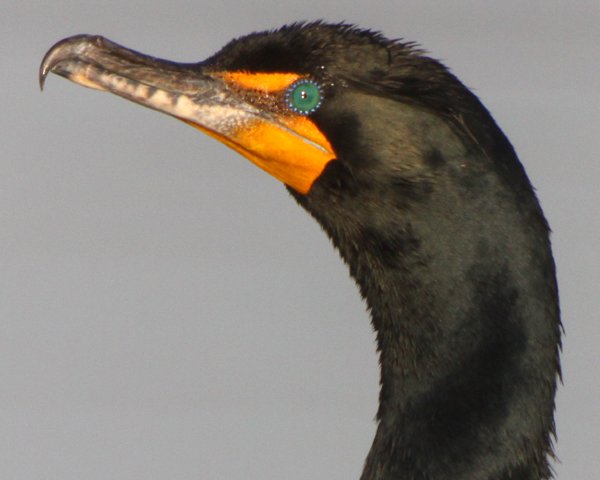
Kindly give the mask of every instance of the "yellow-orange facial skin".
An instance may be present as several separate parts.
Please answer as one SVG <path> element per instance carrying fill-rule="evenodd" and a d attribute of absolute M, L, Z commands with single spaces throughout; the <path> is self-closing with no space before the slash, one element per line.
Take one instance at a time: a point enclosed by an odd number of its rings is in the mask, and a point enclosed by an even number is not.
<path fill-rule="evenodd" d="M 247 158 L 265 171 L 300 193 L 306 194 L 329 162 L 336 158 L 329 141 L 312 121 L 306 116 L 289 111 L 273 113 L 270 118 L 257 116 L 226 132 L 217 132 L 193 121 L 185 121 L 222 142 Z M 219 76 L 234 89 L 247 91 L 249 95 L 270 95 L 283 98 L 287 89 L 296 81 L 301 78 L 297 73 L 263 73 L 227 72 L 214 76 Z"/>
<path fill-rule="evenodd" d="M 296 81 L 302 77 L 295 73 L 256 73 L 241 71 L 243 72 L 225 72 L 215 75 L 222 78 L 227 84 L 245 89 L 271 93 L 283 91 Z"/>

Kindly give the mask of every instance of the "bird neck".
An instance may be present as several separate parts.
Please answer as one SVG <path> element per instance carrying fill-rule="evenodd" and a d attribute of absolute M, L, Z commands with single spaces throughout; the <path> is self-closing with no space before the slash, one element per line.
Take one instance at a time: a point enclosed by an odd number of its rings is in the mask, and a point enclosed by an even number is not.
<path fill-rule="evenodd" d="M 444 251 L 433 253 L 422 236 L 407 227 L 401 238 L 394 237 L 393 246 L 401 255 L 386 258 L 381 252 L 391 251 L 383 231 L 362 245 L 372 246 L 352 253 L 352 272 L 368 305 L 377 337 L 381 371 L 377 432 L 361 480 L 414 479 L 540 479 L 549 477 L 546 455 L 550 450 L 549 432 L 552 428 L 553 389 L 556 361 L 553 340 L 545 340 L 543 329 L 536 331 L 533 324 L 540 321 L 528 315 L 530 308 L 538 308 L 524 300 L 515 276 L 519 272 L 506 262 L 478 257 L 467 270 L 452 264 L 456 258 L 466 260 L 449 245 Z M 542 350 L 536 348 L 534 341 L 547 342 Z M 396 265 L 389 263 L 394 257 Z"/>
<path fill-rule="evenodd" d="M 313 198 L 296 198 L 321 223 L 348 266 L 368 306 L 376 333 L 381 369 L 377 432 L 361 480 L 419 479 L 520 480 L 549 478 L 555 385 L 558 368 L 559 325 L 556 286 L 545 221 L 533 196 L 519 207 L 504 205 L 499 197 L 478 202 L 464 201 L 458 209 L 445 194 L 432 194 L 424 207 L 395 213 L 393 204 L 383 205 L 367 216 L 360 212 L 366 202 L 342 210 L 359 213 L 341 223 L 335 215 L 335 204 L 329 209 L 314 209 L 321 204 L 316 191 Z M 481 212 L 488 212 L 485 225 L 481 224 Z M 333 217 L 322 215 L 333 210 Z"/>

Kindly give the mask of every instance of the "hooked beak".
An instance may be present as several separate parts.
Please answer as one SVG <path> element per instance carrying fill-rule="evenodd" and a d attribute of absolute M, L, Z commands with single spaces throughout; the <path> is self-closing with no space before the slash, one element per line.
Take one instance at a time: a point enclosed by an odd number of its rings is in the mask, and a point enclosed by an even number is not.
<path fill-rule="evenodd" d="M 335 158 L 332 147 L 313 122 L 303 117 L 299 118 L 262 108 L 260 102 L 247 101 L 257 92 L 248 93 L 227 81 L 227 72 L 209 72 L 202 63 L 177 63 L 152 57 L 121 46 L 100 36 L 78 35 L 60 41 L 49 50 L 42 61 L 39 72 L 40 87 L 43 88 L 47 75 L 51 72 L 87 87 L 110 92 L 139 104 L 171 115 L 192 125 L 234 149 L 277 178 L 301 193 L 307 193 L 328 162 Z"/>

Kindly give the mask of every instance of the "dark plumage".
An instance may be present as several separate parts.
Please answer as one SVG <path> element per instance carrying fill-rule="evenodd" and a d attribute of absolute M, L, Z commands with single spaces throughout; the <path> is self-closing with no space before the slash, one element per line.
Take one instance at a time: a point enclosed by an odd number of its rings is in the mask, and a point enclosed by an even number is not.
<path fill-rule="evenodd" d="M 323 105 L 308 116 L 330 143 L 335 155 L 306 193 L 289 188 L 296 201 L 317 220 L 339 250 L 369 307 L 380 353 L 381 385 L 377 432 L 361 480 L 421 479 L 452 480 L 546 479 L 551 476 L 548 460 L 552 453 L 554 395 L 559 368 L 560 326 L 557 289 L 548 228 L 528 179 L 509 141 L 477 98 L 440 63 L 428 57 L 412 43 L 388 40 L 381 35 L 346 25 L 313 23 L 292 25 L 234 40 L 206 62 L 176 68 L 209 76 L 222 72 L 292 72 L 314 79 L 323 87 Z M 281 107 L 270 107 L 269 115 L 281 114 Z M 252 96 L 250 104 L 263 105 Z"/>

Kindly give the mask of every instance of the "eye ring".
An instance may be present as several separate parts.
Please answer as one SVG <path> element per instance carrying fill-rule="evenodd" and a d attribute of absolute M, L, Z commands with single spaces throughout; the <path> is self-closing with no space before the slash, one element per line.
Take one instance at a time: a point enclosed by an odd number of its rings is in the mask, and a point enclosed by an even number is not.
<path fill-rule="evenodd" d="M 323 99 L 322 87 L 315 81 L 308 79 L 300 79 L 293 83 L 287 90 L 285 96 L 285 101 L 288 108 L 294 112 L 301 115 L 308 115 L 316 111 L 322 105 Z"/>

